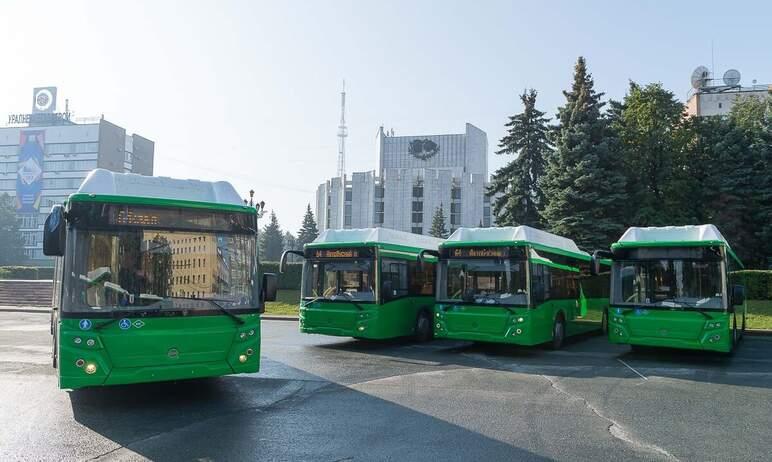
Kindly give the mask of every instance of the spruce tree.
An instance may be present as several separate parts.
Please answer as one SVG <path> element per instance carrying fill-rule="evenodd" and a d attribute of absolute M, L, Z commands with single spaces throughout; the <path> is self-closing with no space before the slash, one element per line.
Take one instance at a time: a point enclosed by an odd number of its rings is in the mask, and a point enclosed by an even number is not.
<path fill-rule="evenodd" d="M 298 231 L 297 242 L 299 249 L 302 249 L 304 245 L 309 243 L 316 239 L 319 233 L 313 213 L 309 203 L 303 219 L 301 230 Z"/>
<path fill-rule="evenodd" d="M 436 208 L 433 216 L 432 223 L 429 233 L 433 237 L 445 239 L 449 236 L 449 233 L 446 224 L 444 212 L 442 203 L 440 206 Z"/>
<path fill-rule="evenodd" d="M 0 197 L 0 266 L 7 265 L 19 265 L 24 259 L 22 235 L 19 231 L 19 225 L 13 200 L 7 193 L 3 193 Z"/>
<path fill-rule="evenodd" d="M 556 131 L 556 151 L 550 155 L 542 186 L 547 203 L 542 214 L 550 231 L 573 239 L 579 246 L 589 250 L 608 247 L 610 243 L 618 238 L 625 228 L 626 180 L 618 151 L 618 143 L 615 139 L 608 119 L 601 114 L 604 104 L 601 100 L 603 93 L 596 93 L 592 77 L 587 71 L 585 59 L 580 56 L 575 66 L 574 81 L 571 89 L 565 92 L 566 104 L 560 108 L 558 114 L 559 126 Z"/>
<path fill-rule="evenodd" d="M 280 258 L 284 248 L 284 236 L 278 222 L 275 212 L 272 210 L 270 214 L 269 222 L 263 229 L 260 238 L 260 249 L 261 259 L 264 261 L 278 261 Z"/>
<path fill-rule="evenodd" d="M 509 132 L 500 140 L 498 155 L 513 155 L 517 157 L 493 174 L 487 194 L 494 196 L 493 210 L 497 224 L 506 226 L 523 225 L 542 227 L 540 212 L 544 205 L 544 197 L 539 183 L 545 171 L 546 159 L 552 150 L 548 141 L 548 119 L 544 117 L 545 113 L 536 109 L 537 90 L 532 89 L 523 93 L 520 98 L 524 106 L 524 112 L 511 116 L 506 126 Z"/>

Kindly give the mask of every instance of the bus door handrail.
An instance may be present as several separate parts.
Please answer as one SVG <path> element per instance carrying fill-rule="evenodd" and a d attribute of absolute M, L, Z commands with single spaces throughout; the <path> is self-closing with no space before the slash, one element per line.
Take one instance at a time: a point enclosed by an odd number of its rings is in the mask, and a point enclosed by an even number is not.
<path fill-rule="evenodd" d="M 279 269 L 279 273 L 283 275 L 286 264 L 286 259 L 290 254 L 299 256 L 305 258 L 304 252 L 299 250 L 285 250 L 282 254 L 280 261 Z"/>

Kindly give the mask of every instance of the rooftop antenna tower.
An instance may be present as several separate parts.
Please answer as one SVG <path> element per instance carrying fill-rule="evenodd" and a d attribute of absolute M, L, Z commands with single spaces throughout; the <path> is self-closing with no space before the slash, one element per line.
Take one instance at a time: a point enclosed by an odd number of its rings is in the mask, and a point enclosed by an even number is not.
<path fill-rule="evenodd" d="M 337 170 L 337 177 L 343 178 L 346 172 L 345 165 L 345 140 L 347 136 L 347 129 L 345 121 L 345 99 L 346 95 L 345 88 L 345 79 L 343 83 L 341 95 L 341 115 L 340 124 L 338 128 L 338 134 L 339 144 Z"/>

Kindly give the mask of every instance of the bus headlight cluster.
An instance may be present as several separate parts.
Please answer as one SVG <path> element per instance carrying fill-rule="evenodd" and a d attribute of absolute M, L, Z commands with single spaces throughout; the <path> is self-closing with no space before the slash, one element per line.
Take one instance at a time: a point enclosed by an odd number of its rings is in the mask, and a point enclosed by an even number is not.
<path fill-rule="evenodd" d="M 714 343 L 720 340 L 720 335 L 714 335 L 709 338 L 709 342 Z"/>
<path fill-rule="evenodd" d="M 95 373 L 97 371 L 97 367 L 96 364 L 92 363 L 87 363 L 84 369 L 84 370 L 87 374 L 91 375 Z"/>
<path fill-rule="evenodd" d="M 719 322 L 709 322 L 708 321 L 707 326 L 708 329 L 719 328 L 721 327 L 721 323 Z"/>
<path fill-rule="evenodd" d="M 248 358 L 247 357 L 245 354 L 240 354 L 238 358 L 239 362 L 244 363 L 246 362 Z"/>
<path fill-rule="evenodd" d="M 620 323 L 624 323 L 624 318 L 620 317 L 614 317 L 612 318 L 613 322 Z"/>

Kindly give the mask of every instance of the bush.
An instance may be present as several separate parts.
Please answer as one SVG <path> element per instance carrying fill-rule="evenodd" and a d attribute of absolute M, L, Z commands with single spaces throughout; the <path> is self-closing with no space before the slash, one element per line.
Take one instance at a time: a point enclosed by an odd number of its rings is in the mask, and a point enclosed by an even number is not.
<path fill-rule="evenodd" d="M 302 263 L 288 263 L 285 267 L 285 274 L 279 274 L 279 262 L 260 262 L 259 274 L 261 278 L 263 273 L 275 273 L 278 277 L 278 288 L 284 290 L 300 290 L 301 286 Z"/>
<path fill-rule="evenodd" d="M 38 267 L 10 266 L 6 266 L 4 267 L 0 267 L 0 279 L 15 279 L 17 280 L 22 279 L 31 280 L 35 280 L 39 278 L 38 273 Z"/>
<path fill-rule="evenodd" d="M 772 300 L 772 270 L 743 270 L 732 273 L 734 275 L 739 276 L 746 288 L 746 298 L 749 300 Z"/>

